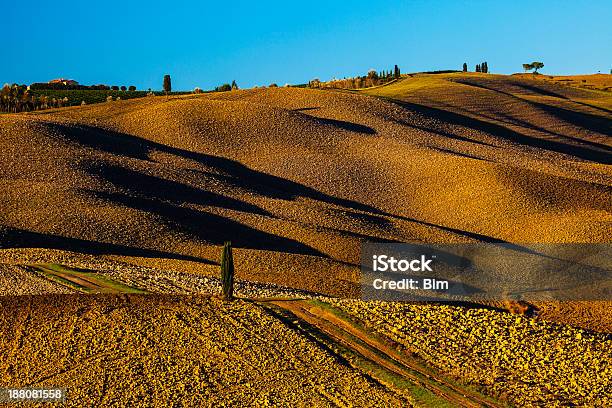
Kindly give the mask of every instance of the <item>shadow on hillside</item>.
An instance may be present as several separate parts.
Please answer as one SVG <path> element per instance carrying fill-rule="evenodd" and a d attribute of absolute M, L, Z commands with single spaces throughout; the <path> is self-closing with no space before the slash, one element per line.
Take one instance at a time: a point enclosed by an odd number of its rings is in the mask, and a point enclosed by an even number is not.
<path fill-rule="evenodd" d="M 0 248 L 40 248 L 64 250 L 92 255 L 117 255 L 138 257 L 159 258 L 165 258 L 192 261 L 211 264 L 216 263 L 203 258 L 152 249 L 139 248 L 123 245 L 55 235 L 10 228 L 0 235 Z"/>
<path fill-rule="evenodd" d="M 556 117 L 577 127 L 581 127 L 597 133 L 608 135 L 612 134 L 612 119 L 603 116 L 567 109 L 552 105 L 546 104 L 528 99 L 523 99 L 516 95 L 483 85 L 469 82 L 470 85 L 497 92 L 515 98 L 539 108 Z M 514 83 L 514 85 L 529 92 L 541 95 L 558 98 L 571 103 L 587 107 L 601 112 L 608 117 L 612 111 L 582 102 L 576 101 L 562 94 L 543 88 L 540 86 L 521 83 Z M 576 139 L 587 144 L 593 144 L 590 142 Z"/>
<path fill-rule="evenodd" d="M 283 252 L 307 255 L 323 256 L 325 255 L 308 246 L 297 241 L 261 231 L 221 216 L 182 206 L 187 203 L 204 206 L 212 206 L 272 217 L 270 213 L 259 207 L 243 201 L 162 178 L 140 173 L 136 171 L 114 165 L 93 168 L 92 173 L 105 179 L 124 192 L 113 193 L 90 191 L 92 195 L 109 202 L 155 214 L 161 217 L 178 232 L 186 233 L 200 240 L 216 244 L 222 244 L 226 241 L 230 241 L 238 247 L 265 250 L 274 250 Z"/>
<path fill-rule="evenodd" d="M 319 107 L 304 107 L 302 108 L 296 108 L 292 110 L 295 112 L 302 112 L 312 110 L 318 110 L 321 108 Z"/>
<path fill-rule="evenodd" d="M 522 134 L 502 126 L 450 111 L 422 105 L 410 102 L 396 100 L 394 102 L 405 108 L 430 117 L 436 118 L 451 124 L 468 128 L 478 131 L 487 133 L 519 144 L 565 154 L 570 155 L 583 160 L 591 161 L 603 164 L 612 164 L 612 149 L 604 145 L 577 139 L 572 139 L 582 145 L 564 143 L 547 139 L 541 139 Z M 548 110 L 556 112 L 557 116 L 564 110 L 560 108 L 544 105 Z M 578 115 L 573 117 L 581 116 L 585 121 L 592 120 L 591 115 L 576 112 L 572 112 Z"/>
<path fill-rule="evenodd" d="M 158 151 L 185 159 L 192 160 L 205 167 L 211 169 L 211 176 L 219 178 L 231 185 L 269 198 L 289 200 L 300 198 L 306 198 L 360 211 L 377 212 L 375 208 L 355 201 L 335 197 L 318 191 L 305 185 L 249 168 L 237 161 L 225 158 L 187 150 L 158 143 L 127 134 L 104 130 L 89 126 L 70 127 L 59 124 L 53 124 L 61 134 L 75 142 L 116 155 L 145 160 L 149 160 L 149 154 L 154 151 Z"/>
<path fill-rule="evenodd" d="M 218 245 L 222 244 L 226 241 L 231 241 L 235 247 L 263 250 L 276 251 L 295 254 L 326 257 L 326 255 L 309 246 L 298 241 L 258 230 L 225 217 L 160 201 L 156 199 L 137 197 L 114 193 L 94 192 L 95 196 L 110 202 L 157 215 L 166 221 L 167 225 L 180 233 L 185 233 L 199 240 Z"/>
<path fill-rule="evenodd" d="M 368 126 L 351 122 L 333 119 L 311 115 L 307 113 L 302 114 L 324 125 L 330 125 L 340 129 L 363 134 L 372 135 L 377 134 L 376 130 Z M 321 107 L 305 107 L 303 108 L 296 108 L 291 111 L 300 113 L 312 110 L 317 110 Z"/>
<path fill-rule="evenodd" d="M 93 175 L 102 178 L 131 195 L 170 202 L 176 205 L 180 205 L 185 203 L 205 206 L 210 206 L 263 215 L 272 216 L 269 212 L 257 206 L 231 197 L 159 177 L 149 175 L 113 164 L 109 164 L 102 166 L 92 166 L 87 170 Z"/>
<path fill-rule="evenodd" d="M 376 130 L 368 126 L 351 122 L 333 119 L 325 118 L 314 116 L 308 115 L 316 121 L 321 123 L 325 125 L 329 125 L 339 129 L 362 134 L 369 135 L 373 135 L 377 134 Z"/>
<path fill-rule="evenodd" d="M 98 164 L 90 166 L 87 170 L 104 178 L 125 193 L 109 192 L 90 192 L 106 200 L 161 216 L 180 231 L 184 231 L 209 242 L 221 243 L 225 240 L 230 240 L 240 247 L 283 251 L 300 254 L 324 255 L 314 249 L 297 241 L 263 232 L 220 216 L 180 206 L 182 202 L 220 207 L 264 215 L 268 215 L 266 211 L 254 205 L 182 184 L 128 170 L 113 164 Z M 288 200 L 309 199 L 350 210 L 354 215 L 356 211 L 376 215 L 367 219 L 372 222 L 380 222 L 383 228 L 389 227 L 389 223 L 379 217 L 384 217 L 416 223 L 482 242 L 504 243 L 504 241 L 485 235 L 439 225 L 399 215 L 395 215 L 356 201 L 335 197 L 299 183 L 251 169 L 235 160 L 182 149 L 157 143 L 131 135 L 84 126 L 73 129 L 57 123 L 58 131 L 75 142 L 117 155 L 149 160 L 150 153 L 157 151 L 194 161 L 208 170 L 201 172 L 236 187 L 267 198 Z M 443 111 L 457 122 L 472 124 L 471 119 Z M 364 240 L 391 242 L 395 241 L 355 234 Z M 96 135 L 95 139 L 88 135 L 90 131 Z M 428 107 L 427 112 L 432 113 Z"/>
<path fill-rule="evenodd" d="M 442 148 L 433 146 L 430 146 L 431 149 L 453 156 L 458 156 L 462 157 L 476 160 L 481 161 L 492 162 L 491 160 L 460 152 L 449 149 Z"/>
<path fill-rule="evenodd" d="M 601 107 L 589 104 L 581 101 L 577 101 L 566 96 L 560 93 L 546 89 L 541 86 L 522 83 L 515 83 L 515 85 L 528 91 L 538 94 L 557 98 L 566 100 L 571 102 L 575 104 L 581 105 L 603 113 L 608 114 L 612 113 L 612 110 Z M 578 88 L 573 88 L 573 90 L 577 91 L 581 90 Z"/>
<path fill-rule="evenodd" d="M 71 141 L 98 150 L 108 153 L 141 160 L 148 160 L 148 155 L 151 149 L 148 145 L 150 143 L 140 138 L 128 137 L 124 134 L 91 126 L 82 125 L 74 126 L 67 126 L 54 123 L 52 124 L 47 124 L 48 127 L 57 129 L 60 133 Z"/>
<path fill-rule="evenodd" d="M 567 123 L 579 128 L 583 128 L 592 132 L 608 135 L 612 134 L 612 119 L 607 117 L 612 111 L 582 102 L 576 101 L 565 96 L 533 85 L 529 85 L 521 83 L 514 83 L 515 86 L 537 94 L 563 99 L 567 103 L 571 103 L 587 107 L 602 112 L 604 116 L 577 111 L 522 98 L 514 94 L 490 87 L 481 83 L 477 83 L 469 81 L 460 81 L 460 83 L 491 91 L 496 92 L 515 99 L 535 107 Z M 539 126 L 529 123 L 523 121 L 519 121 L 521 126 L 548 133 L 560 138 L 567 139 L 573 142 L 591 147 L 611 154 L 612 150 L 609 146 L 586 140 L 553 132 Z"/>
<path fill-rule="evenodd" d="M 513 85 L 526 91 L 538 95 L 553 97 L 562 99 L 567 100 L 571 100 L 567 96 L 551 90 L 541 86 L 533 85 L 520 82 L 512 82 Z"/>
<path fill-rule="evenodd" d="M 514 87 L 518 90 L 524 91 L 530 94 L 552 97 L 569 100 L 567 96 L 548 89 L 551 85 L 546 83 L 538 84 L 528 84 L 523 81 L 513 80 L 504 80 L 504 81 L 479 78 L 460 78 L 452 80 L 454 82 L 500 93 L 508 96 L 519 97 L 507 90 L 501 90 L 494 85 L 507 88 L 509 87 Z"/>
<path fill-rule="evenodd" d="M 426 132 L 433 133 L 437 134 L 445 138 L 452 139 L 465 142 L 478 144 L 484 146 L 495 148 L 499 146 L 482 141 L 462 136 L 437 128 L 418 125 L 401 120 L 391 119 L 395 122 L 401 125 L 410 127 L 421 130 Z M 400 101 L 389 99 L 395 103 L 400 103 Z"/>
<path fill-rule="evenodd" d="M 552 115 L 560 119 L 577 127 L 583 128 L 593 132 L 608 136 L 612 135 L 612 119 L 597 115 L 571 110 L 556 106 L 530 101 L 531 104 Z M 603 149 L 607 149 L 608 154 L 612 153 L 611 147 L 582 140 L 578 140 L 580 142 L 599 147 Z"/>

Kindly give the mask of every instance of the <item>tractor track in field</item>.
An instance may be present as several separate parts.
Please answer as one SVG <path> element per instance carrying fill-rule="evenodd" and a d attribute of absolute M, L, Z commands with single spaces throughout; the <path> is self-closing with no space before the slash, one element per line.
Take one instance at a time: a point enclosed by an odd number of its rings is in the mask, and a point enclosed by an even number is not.
<path fill-rule="evenodd" d="M 73 270 L 63 265 L 47 264 L 28 265 L 30 270 L 40 276 L 48 280 L 56 282 L 71 289 L 84 293 L 145 293 L 145 291 L 126 285 L 119 281 L 101 275 L 92 271 Z"/>
<path fill-rule="evenodd" d="M 328 350 L 336 349 L 338 344 L 345 352 L 340 352 L 341 358 L 350 361 L 344 354 L 352 354 L 373 364 L 384 371 L 409 382 L 414 386 L 428 391 L 443 402 L 448 402 L 451 406 L 474 407 L 501 407 L 505 405 L 466 387 L 454 383 L 424 366 L 408 353 L 400 351 L 392 345 L 390 341 L 368 331 L 359 324 L 328 310 L 329 306 L 323 307 L 315 301 L 307 300 L 259 300 L 264 307 L 280 308 L 294 317 L 293 323 L 296 323 L 295 319 L 306 323 L 312 336 L 318 339 L 324 338 L 323 343 L 329 343 L 330 339 L 334 344 L 324 344 Z M 375 370 L 367 370 L 369 375 L 378 381 L 388 386 L 394 384 Z"/>

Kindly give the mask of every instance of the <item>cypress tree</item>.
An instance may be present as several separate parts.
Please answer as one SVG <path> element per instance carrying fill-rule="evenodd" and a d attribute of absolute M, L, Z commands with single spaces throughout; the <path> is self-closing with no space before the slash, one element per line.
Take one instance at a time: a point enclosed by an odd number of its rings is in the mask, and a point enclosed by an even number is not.
<path fill-rule="evenodd" d="M 170 75 L 165 75 L 163 79 L 163 89 L 166 94 L 167 95 L 170 91 L 171 93 L 171 79 Z"/>
<path fill-rule="evenodd" d="M 481 72 L 481 68 L 480 64 L 477 64 L 476 67 L 475 72 Z"/>
<path fill-rule="evenodd" d="M 463 72 L 467 72 L 468 69 L 467 64 L 468 63 L 463 63 Z"/>
<path fill-rule="evenodd" d="M 233 300 L 234 269 L 233 261 L 231 242 L 225 242 L 222 254 L 221 263 L 221 280 L 223 296 L 224 300 Z"/>

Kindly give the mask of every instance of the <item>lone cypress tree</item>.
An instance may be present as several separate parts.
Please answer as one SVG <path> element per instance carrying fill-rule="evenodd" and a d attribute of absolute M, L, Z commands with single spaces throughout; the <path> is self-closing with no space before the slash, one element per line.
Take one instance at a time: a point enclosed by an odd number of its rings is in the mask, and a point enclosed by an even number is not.
<path fill-rule="evenodd" d="M 467 63 L 463 63 L 463 72 L 467 72 L 468 68 Z"/>
<path fill-rule="evenodd" d="M 165 76 L 164 74 L 163 85 L 163 89 L 166 94 L 167 95 L 170 91 L 171 93 L 171 79 L 170 75 L 166 74 Z"/>
<path fill-rule="evenodd" d="M 222 254 L 221 263 L 221 278 L 223 297 L 226 300 L 233 300 L 234 269 L 233 261 L 231 242 L 225 242 Z"/>
<path fill-rule="evenodd" d="M 394 76 L 397 80 L 400 76 L 400 70 L 397 64 L 394 67 Z"/>

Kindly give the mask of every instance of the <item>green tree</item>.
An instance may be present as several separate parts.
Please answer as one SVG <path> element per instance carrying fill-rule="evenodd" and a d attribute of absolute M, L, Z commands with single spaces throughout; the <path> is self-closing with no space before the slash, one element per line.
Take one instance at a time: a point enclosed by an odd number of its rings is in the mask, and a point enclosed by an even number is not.
<path fill-rule="evenodd" d="M 171 86 L 171 79 L 170 75 L 166 74 L 163 79 L 163 89 L 166 94 L 166 95 L 170 92 L 171 92 L 172 87 Z"/>
<path fill-rule="evenodd" d="M 541 62 L 536 62 L 538 61 L 527 64 L 522 64 L 523 68 L 526 72 L 530 70 L 534 70 L 534 73 L 537 73 L 537 70 L 543 68 L 544 66 L 545 65 Z"/>
<path fill-rule="evenodd" d="M 235 80 L 233 80 L 231 84 L 231 90 L 238 90 L 239 88 Z"/>
<path fill-rule="evenodd" d="M 544 67 L 544 63 L 535 61 L 537 62 L 532 62 L 531 65 L 534 70 L 534 73 L 537 73 L 538 69 L 540 69 Z"/>
<path fill-rule="evenodd" d="M 233 298 L 234 272 L 234 268 L 232 252 L 231 242 L 225 242 L 224 245 L 221 260 L 221 276 L 222 292 L 224 300 L 232 300 Z"/>
<path fill-rule="evenodd" d="M 394 76 L 396 79 L 400 78 L 400 69 L 397 64 L 394 67 Z"/>
<path fill-rule="evenodd" d="M 475 72 L 481 72 L 481 68 L 480 64 L 477 64 L 475 68 Z"/>
<path fill-rule="evenodd" d="M 133 92 L 134 91 L 136 90 L 136 87 L 132 85 L 131 84 L 128 88 L 128 90 Z"/>
<path fill-rule="evenodd" d="M 467 63 L 463 63 L 463 72 L 467 72 L 468 68 Z"/>

